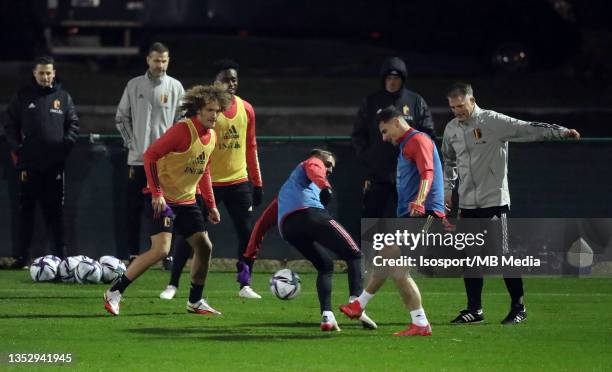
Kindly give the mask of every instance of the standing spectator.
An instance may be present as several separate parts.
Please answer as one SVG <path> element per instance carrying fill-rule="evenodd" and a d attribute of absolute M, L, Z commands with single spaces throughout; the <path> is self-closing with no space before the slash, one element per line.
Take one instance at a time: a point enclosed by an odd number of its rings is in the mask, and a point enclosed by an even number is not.
<path fill-rule="evenodd" d="M 447 94 L 448 103 L 455 117 L 446 126 L 443 137 L 442 152 L 444 161 L 445 201 L 446 207 L 450 209 L 452 201 L 452 190 L 459 179 L 459 205 L 461 218 L 483 218 L 501 222 L 500 237 L 504 253 L 508 252 L 507 229 L 507 217 L 510 207 L 510 199 L 507 174 L 508 162 L 508 141 L 524 142 L 581 137 L 577 131 L 552 124 L 522 121 L 490 110 L 484 110 L 477 106 L 471 84 L 457 83 L 450 88 Z M 467 307 L 451 322 L 455 324 L 475 323 L 482 322 L 484 318 L 481 301 L 483 278 L 479 277 L 465 277 L 464 281 L 467 298 Z M 517 324 L 526 319 L 527 313 L 523 301 L 524 291 L 522 277 L 503 277 L 511 299 L 511 307 L 507 316 L 502 320 L 502 324 Z"/>
<path fill-rule="evenodd" d="M 65 162 L 78 136 L 79 122 L 71 96 L 64 90 L 56 79 L 55 61 L 50 57 L 40 57 L 35 60 L 33 72 L 34 80 L 19 90 L 9 103 L 6 115 L 6 136 L 13 162 L 18 171 L 19 179 L 19 209 L 18 213 L 19 227 L 18 252 L 15 256 L 15 267 L 23 267 L 29 263 L 34 224 L 35 205 L 40 202 L 47 229 L 52 237 L 52 253 L 62 258 L 65 254 L 65 247 L 63 225 L 64 177 Z"/>
<path fill-rule="evenodd" d="M 138 256 L 114 285 L 104 293 L 105 307 L 111 315 L 119 315 L 121 299 L 126 288 L 157 262 L 168 255 L 171 245 L 171 240 L 174 233 L 181 234 L 195 253 L 191 268 L 191 285 L 186 310 L 191 313 L 217 315 L 221 313 L 210 306 L 202 295 L 210 266 L 212 247 L 207 231 L 205 217 L 201 207 L 197 205 L 196 194 L 198 188 L 207 207 L 207 221 L 216 225 L 220 220 L 219 212 L 216 207 L 210 177 L 209 167 L 210 155 L 216 146 L 216 135 L 212 129 L 215 125 L 218 115 L 229 106 L 230 96 L 216 87 L 198 85 L 187 91 L 181 106 L 186 112 L 186 118 L 177 123 L 148 148 L 143 156 L 147 180 L 147 210 L 146 215 L 150 223 L 151 246 L 149 250 Z"/>
<path fill-rule="evenodd" d="M 130 262 L 140 253 L 141 216 L 144 206 L 144 197 L 142 191 L 146 186 L 146 177 L 143 162 L 143 155 L 147 148 L 164 134 L 180 116 L 179 105 L 185 90 L 180 82 L 166 74 L 170 60 L 168 48 L 163 43 L 156 42 L 151 45 L 146 58 L 148 69 L 145 74 L 131 79 L 125 88 L 117 109 L 115 122 L 126 146 L 129 150 L 127 163 L 128 167 L 128 186 L 127 205 L 128 221 L 127 228 Z M 166 258 L 165 267 L 171 259 Z"/>
<path fill-rule="evenodd" d="M 251 219 L 253 208 L 261 204 L 263 195 L 262 180 L 258 158 L 255 125 L 255 112 L 250 103 L 236 95 L 238 87 L 238 74 L 239 66 L 235 61 L 226 59 L 216 62 L 215 67 L 215 85 L 223 87 L 231 96 L 231 106 L 220 115 L 214 128 L 217 138 L 217 146 L 211 157 L 211 177 L 216 201 L 225 204 L 235 229 L 238 240 L 237 256 L 238 260 L 246 250 L 251 233 Z M 180 275 L 189 255 L 189 248 L 184 244 L 178 244 L 176 248 L 173 268 L 169 284 L 159 297 L 163 299 L 172 299 L 178 287 Z M 239 297 L 257 299 L 262 298 L 248 284 L 240 283 Z M 236 270 L 241 270 L 239 262 Z"/>
<path fill-rule="evenodd" d="M 399 152 L 397 147 L 383 141 L 379 131 L 376 112 L 389 106 L 394 106 L 402 113 L 405 120 L 410 126 L 433 137 L 434 126 L 431 114 L 425 101 L 421 96 L 405 88 L 407 76 L 406 66 L 403 60 L 397 57 L 393 57 L 384 61 L 381 70 L 382 89 L 366 97 L 359 108 L 358 117 L 352 132 L 352 143 L 358 157 L 366 170 L 366 176 L 363 188 L 363 209 L 362 216 L 366 218 L 387 217 L 394 217 L 397 203 L 397 196 L 395 185 L 397 160 Z"/>

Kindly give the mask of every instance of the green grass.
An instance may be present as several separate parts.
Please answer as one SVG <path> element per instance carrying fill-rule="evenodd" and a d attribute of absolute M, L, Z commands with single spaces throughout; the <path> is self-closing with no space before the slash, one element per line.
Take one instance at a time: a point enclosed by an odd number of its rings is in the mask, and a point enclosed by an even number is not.
<path fill-rule="evenodd" d="M 156 370 L 193 370 L 220 371 L 244 369 L 253 370 L 332 370 L 336 371 L 385 370 L 607 370 L 612 364 L 612 279 L 576 279 L 530 278 L 525 281 L 529 319 L 518 326 L 501 326 L 499 322 L 507 312 L 508 300 L 502 280 L 493 278 L 485 280 L 484 301 L 486 322 L 480 325 L 452 326 L 447 323 L 464 304 L 463 282 L 459 279 L 418 279 L 427 313 L 433 327 L 434 337 L 395 338 L 390 334 L 403 328 L 409 319 L 392 284 L 388 283 L 368 305 L 368 314 L 380 324 L 377 331 L 368 331 L 336 312 L 343 332 L 330 334 L 319 332 L 319 310 L 314 288 L 315 274 L 302 273 L 303 290 L 299 297 L 290 301 L 282 301 L 273 297 L 267 289 L 268 274 L 255 273 L 253 286 L 263 294 L 263 300 L 242 300 L 237 297 L 237 286 L 231 273 L 211 273 L 206 290 L 211 305 L 223 312 L 222 316 L 212 318 L 185 313 L 188 275 L 184 275 L 178 297 L 172 301 L 162 301 L 158 297 L 168 278 L 167 272 L 152 269 L 127 289 L 119 317 L 109 317 L 103 308 L 102 293 L 106 286 L 51 283 L 32 283 L 26 271 L 0 271 L 0 352 L 71 352 L 75 361 L 68 367 L 83 370 Z M 337 274 L 334 283 L 334 307 L 347 299 L 346 275 Z M 62 369 L 66 366 L 38 366 L 45 370 Z M 32 365 L 20 365 L 14 369 L 32 369 Z M 6 364 L 0 364 L 0 370 L 12 369 Z"/>

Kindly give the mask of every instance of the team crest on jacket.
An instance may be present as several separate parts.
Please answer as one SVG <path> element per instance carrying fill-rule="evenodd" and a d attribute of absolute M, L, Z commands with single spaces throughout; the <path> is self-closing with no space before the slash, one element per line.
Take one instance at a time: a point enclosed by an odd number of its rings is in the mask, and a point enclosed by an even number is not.
<path fill-rule="evenodd" d="M 61 107 L 61 102 L 59 99 L 55 99 L 52 103 L 52 107 L 50 110 L 50 112 L 57 114 L 63 114 L 63 112 L 60 107 Z"/>
<path fill-rule="evenodd" d="M 473 131 L 474 135 L 476 140 L 480 140 L 482 137 L 482 133 L 480 128 L 475 128 Z"/>
<path fill-rule="evenodd" d="M 168 98 L 169 98 L 168 94 L 163 94 L 160 96 L 160 100 L 162 104 L 164 104 L 168 103 Z"/>
<path fill-rule="evenodd" d="M 410 115 L 410 109 L 408 105 L 404 105 L 402 109 L 404 115 L 406 116 Z"/>

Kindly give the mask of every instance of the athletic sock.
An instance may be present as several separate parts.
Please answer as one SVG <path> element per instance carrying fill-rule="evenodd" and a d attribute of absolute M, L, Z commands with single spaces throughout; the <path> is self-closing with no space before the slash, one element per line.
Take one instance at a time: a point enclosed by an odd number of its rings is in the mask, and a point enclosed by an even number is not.
<path fill-rule="evenodd" d="M 204 285 L 200 285 L 194 284 L 192 281 L 189 294 L 189 302 L 193 304 L 199 301 L 202 297 Z"/>
<path fill-rule="evenodd" d="M 123 293 L 128 286 L 133 282 L 124 275 L 126 274 L 123 274 L 119 280 L 111 287 L 110 291 L 114 291 L 119 290 L 119 292 L 123 294 Z"/>
<path fill-rule="evenodd" d="M 366 309 L 364 308 L 366 307 L 368 302 L 374 297 L 374 294 L 369 294 L 365 289 L 360 296 L 358 298 L 360 304 L 362 309 Z"/>
<path fill-rule="evenodd" d="M 412 323 L 416 325 L 421 327 L 426 326 L 429 324 L 424 310 L 423 308 L 419 308 L 410 312 Z"/>
<path fill-rule="evenodd" d="M 185 242 L 180 236 L 174 243 L 175 247 L 173 257 L 173 263 L 169 285 L 173 285 L 177 288 L 179 287 L 179 283 L 182 272 L 191 254 L 191 249 L 186 241 Z"/>
<path fill-rule="evenodd" d="M 336 321 L 334 313 L 331 311 L 323 311 L 322 313 L 322 317 L 328 316 L 327 317 L 328 321 Z"/>

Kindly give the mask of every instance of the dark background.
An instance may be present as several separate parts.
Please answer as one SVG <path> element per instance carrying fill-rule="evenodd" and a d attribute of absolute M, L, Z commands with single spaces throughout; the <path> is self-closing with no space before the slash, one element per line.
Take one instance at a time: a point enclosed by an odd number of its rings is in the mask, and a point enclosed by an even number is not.
<path fill-rule="evenodd" d="M 223 57 L 235 58 L 241 65 L 239 94 L 252 103 L 256 110 L 258 135 L 308 135 L 349 136 L 361 98 L 381 87 L 379 68 L 385 57 L 401 56 L 408 64 L 407 87 L 421 94 L 432 108 L 438 136 L 451 116 L 444 95 L 447 85 L 458 80 L 472 82 L 479 105 L 523 119 L 556 123 L 578 129 L 584 136 L 598 139 L 584 142 L 510 145 L 510 175 L 513 215 L 535 217 L 608 217 L 612 193 L 609 166 L 612 143 L 601 138 L 612 137 L 612 89 L 611 84 L 612 34 L 605 1 L 511 0 L 458 2 L 452 1 L 333 1 L 163 0 L 121 1 L 98 0 L 0 1 L 0 107 L 6 104 L 19 85 L 31 79 L 32 59 L 40 54 L 54 54 L 59 78 L 75 100 L 81 117 L 82 133 L 115 134 L 113 115 L 127 80 L 146 71 L 145 55 L 148 44 L 158 40 L 170 46 L 171 62 L 168 73 L 188 87 L 212 81 L 212 62 Z M 66 205 L 70 253 L 125 254 L 122 203 L 126 159 L 117 137 L 93 144 L 83 137 L 68 165 Z M 340 197 L 333 209 L 340 220 L 357 237 L 360 206 L 360 170 L 346 140 L 329 144 L 341 156 L 334 179 Z M 273 196 L 288 172 L 317 142 L 260 141 L 260 155 L 268 200 Z M 0 227 L 5 240 L 0 246 L 0 256 L 10 254 L 14 191 L 14 178 L 0 124 L 0 150 L 2 158 L 0 189 Z M 216 256 L 234 256 L 234 238 L 229 224 L 223 224 L 213 234 Z M 297 257 L 276 237 L 264 257 Z M 125 54 L 110 56 L 108 47 Z M 44 231 L 37 234 L 39 252 Z"/>
<path fill-rule="evenodd" d="M 612 176 L 609 171 L 611 158 L 609 141 L 586 140 L 577 142 L 553 142 L 522 144 L 511 144 L 509 152 L 509 182 L 512 199 L 511 216 L 517 218 L 581 218 L 609 217 L 612 203 Z M 127 175 L 126 166 L 126 153 L 120 141 L 112 139 L 92 142 L 80 140 L 66 170 L 66 229 L 69 254 L 85 254 L 95 258 L 107 254 L 127 257 L 125 226 L 127 219 L 125 212 Z M 348 140 L 307 140 L 291 141 L 276 139 L 261 139 L 259 143 L 259 154 L 265 186 L 264 204 L 255 210 L 255 216 L 260 214 L 293 169 L 306 155 L 311 148 L 325 146 L 338 155 L 337 167 L 331 179 L 336 196 L 330 207 L 332 213 L 357 240 L 360 235 L 361 189 L 361 170 Z M 15 200 L 17 174 L 5 155 L 0 164 L 0 173 L 3 179 L 0 185 L 0 235 L 4 238 L 0 247 L 0 257 L 9 255 L 14 244 Z M 215 257 L 235 258 L 237 242 L 225 209 L 221 207 L 222 223 L 210 228 Z M 280 239 L 277 230 L 273 229 L 266 239 L 260 258 L 295 259 L 300 255 Z M 45 253 L 44 226 L 39 217 L 41 229 L 36 232 L 32 250 L 33 258 Z M 147 247 L 148 241 L 143 231 L 141 247 Z M 0 153 L 7 154 L 5 146 L 0 144 Z"/>

